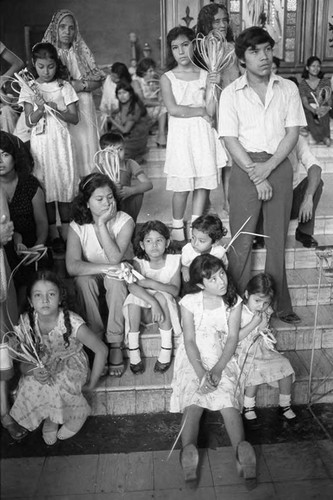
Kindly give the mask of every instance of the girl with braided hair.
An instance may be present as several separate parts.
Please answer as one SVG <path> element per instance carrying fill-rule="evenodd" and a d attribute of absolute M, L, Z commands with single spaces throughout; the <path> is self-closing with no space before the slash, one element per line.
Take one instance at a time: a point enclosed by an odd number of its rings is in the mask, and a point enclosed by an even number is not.
<path fill-rule="evenodd" d="M 74 436 L 82 427 L 91 410 L 82 392 L 92 390 L 97 383 L 106 361 L 107 351 L 106 347 L 100 339 L 92 333 L 79 316 L 68 310 L 65 291 L 57 276 L 50 271 L 39 271 L 32 280 L 27 291 L 28 306 L 27 312 L 21 315 L 19 325 L 23 333 L 29 329 L 35 337 L 43 367 L 39 368 L 27 363 L 21 363 L 22 376 L 19 385 L 17 397 L 9 414 L 25 428 L 32 432 L 44 420 L 42 431 L 43 439 L 47 445 L 55 444 L 58 439 L 63 440 Z M 91 373 L 89 373 L 88 360 L 83 345 L 92 350 L 95 355 Z"/>

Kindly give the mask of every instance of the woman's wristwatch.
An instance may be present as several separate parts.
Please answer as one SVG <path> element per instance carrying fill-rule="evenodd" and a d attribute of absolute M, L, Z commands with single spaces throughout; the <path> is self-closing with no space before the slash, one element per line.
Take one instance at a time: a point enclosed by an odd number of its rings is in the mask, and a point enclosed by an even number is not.
<path fill-rule="evenodd" d="M 82 82 L 82 91 L 86 91 L 88 87 L 88 82 L 85 80 L 80 81 Z"/>

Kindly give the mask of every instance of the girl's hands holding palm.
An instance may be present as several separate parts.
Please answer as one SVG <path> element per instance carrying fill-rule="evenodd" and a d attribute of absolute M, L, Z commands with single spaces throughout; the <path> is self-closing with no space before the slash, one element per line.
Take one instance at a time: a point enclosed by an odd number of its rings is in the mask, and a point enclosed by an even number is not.
<path fill-rule="evenodd" d="M 44 385 L 47 384 L 50 380 L 50 375 L 49 371 L 45 368 L 36 368 L 34 369 L 33 370 L 33 375 L 36 380 L 40 383 Z"/>
<path fill-rule="evenodd" d="M 221 379 L 221 373 L 218 379 L 218 374 L 213 372 L 213 368 L 209 373 L 207 370 L 203 376 L 200 383 L 200 390 L 203 394 L 207 394 L 216 390 L 218 384 L 220 379 Z"/>

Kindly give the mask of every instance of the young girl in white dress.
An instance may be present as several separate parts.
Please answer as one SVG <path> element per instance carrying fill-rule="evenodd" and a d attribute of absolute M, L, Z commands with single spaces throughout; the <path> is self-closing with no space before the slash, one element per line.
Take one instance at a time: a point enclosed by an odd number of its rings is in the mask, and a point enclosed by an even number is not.
<path fill-rule="evenodd" d="M 279 414 L 285 421 L 292 422 L 296 416 L 291 407 L 291 389 L 294 378 L 294 371 L 288 359 L 275 350 L 275 339 L 270 330 L 270 318 L 273 312 L 272 305 L 276 293 L 273 279 L 269 274 L 261 273 L 250 279 L 245 292 L 241 320 L 241 326 L 236 354 L 242 371 L 246 378 L 243 414 L 246 421 L 250 427 L 255 428 L 259 426 L 257 416 L 255 411 L 256 395 L 259 385 L 266 383 L 274 387 L 279 387 Z"/>
<path fill-rule="evenodd" d="M 127 335 L 130 359 L 130 369 L 134 374 L 143 373 L 145 368 L 140 355 L 139 341 L 141 317 L 148 323 L 152 321 L 158 324 L 161 337 L 161 350 L 153 371 L 163 373 L 170 367 L 172 351 L 172 328 L 175 335 L 179 336 L 181 332 L 176 301 L 180 288 L 180 255 L 173 255 L 167 252 L 170 242 L 169 229 L 161 222 L 156 220 L 144 223 L 135 240 L 134 247 L 135 257 L 133 262 L 135 269 L 144 277 L 129 286 L 130 295 L 126 298 L 123 309 L 125 318 L 125 330 Z"/>
<path fill-rule="evenodd" d="M 31 139 L 31 152 L 34 159 L 34 174 L 41 183 L 45 190 L 47 208 L 49 224 L 49 236 L 54 243 L 55 251 L 59 244 L 59 236 L 56 224 L 56 209 L 55 202 L 58 202 L 58 208 L 62 227 L 61 236 L 66 242 L 70 215 L 70 204 L 75 196 L 78 180 L 71 137 L 69 132 L 68 124 L 78 124 L 77 102 L 78 98 L 72 86 L 61 78 L 65 75 L 63 66 L 54 47 L 49 43 L 38 43 L 33 47 L 32 54 L 33 65 L 37 78 L 37 88 L 38 94 L 32 95 L 23 88 L 20 93 L 19 102 L 24 104 L 27 125 L 32 128 Z M 54 114 L 46 113 L 45 104 L 53 108 Z"/>
<path fill-rule="evenodd" d="M 44 420 L 42 431 L 43 439 L 48 446 L 56 443 L 57 439 L 63 440 L 72 437 L 80 430 L 91 411 L 88 403 L 82 392 L 83 388 L 88 391 L 94 388 L 104 367 L 107 355 L 107 348 L 99 338 L 91 332 L 79 316 L 68 310 L 65 292 L 56 275 L 49 271 L 40 271 L 35 275 L 28 288 L 27 296 L 29 304 L 28 311 L 22 315 L 18 326 L 22 333 L 31 328 L 33 338 L 38 339 L 38 352 L 44 367 L 38 368 L 28 363 L 21 363 L 22 376 L 20 380 L 17 396 L 10 412 L 11 416 L 25 428 L 32 432 Z M 82 346 L 88 347 L 95 354 L 91 373 L 89 373 L 88 359 Z"/>
<path fill-rule="evenodd" d="M 243 384 L 239 368 L 234 354 L 238 340 L 241 312 L 241 300 L 228 276 L 222 261 L 213 255 L 206 254 L 196 257 L 190 266 L 190 282 L 194 292 L 186 296 L 180 301 L 183 331 L 183 337 L 176 353 L 170 405 L 170 412 L 183 412 L 181 437 L 182 441 L 181 462 L 186 481 L 196 482 L 199 457 L 196 445 L 198 436 L 200 419 L 205 409 L 221 412 L 225 426 L 235 452 L 237 468 L 240 474 L 244 476 L 248 487 L 254 487 L 256 483 L 256 460 L 254 451 L 250 444 L 244 441 L 244 433 L 241 415 Z"/>
<path fill-rule="evenodd" d="M 169 126 L 167 142 L 165 169 L 167 176 L 167 190 L 173 191 L 172 207 L 173 217 L 172 238 L 176 240 L 185 240 L 183 219 L 189 193 L 193 191 L 192 222 L 203 213 L 209 191 L 216 188 L 218 184 L 218 169 L 226 165 L 226 155 L 220 143 L 216 131 L 211 127 L 215 106 L 213 87 L 217 76 L 195 66 L 191 59 L 193 52 L 191 42 L 195 36 L 192 30 L 183 26 L 172 28 L 167 37 L 167 44 L 169 52 L 169 70 L 161 78 L 160 82 L 163 100 L 169 114 Z"/>
<path fill-rule="evenodd" d="M 98 68 L 93 55 L 80 33 L 78 22 L 73 12 L 67 9 L 61 9 L 54 13 L 51 21 L 43 36 L 43 42 L 50 42 L 56 47 L 59 57 L 68 69 L 70 74 L 70 82 L 77 94 L 79 99 L 79 124 L 75 127 L 70 127 L 70 132 L 77 151 L 77 166 L 79 174 L 81 178 L 91 173 L 93 166 L 93 159 L 94 155 L 98 150 L 98 144 L 99 136 L 96 109 L 93 97 L 93 92 L 101 87 L 105 77 L 104 72 Z"/>

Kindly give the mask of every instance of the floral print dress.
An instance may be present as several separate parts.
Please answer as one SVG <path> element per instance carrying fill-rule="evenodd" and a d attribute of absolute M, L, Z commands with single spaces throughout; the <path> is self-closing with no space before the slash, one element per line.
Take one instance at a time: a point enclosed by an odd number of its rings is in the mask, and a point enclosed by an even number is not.
<path fill-rule="evenodd" d="M 65 346 L 63 335 L 66 331 L 63 311 L 60 310 L 57 326 L 47 334 L 40 334 L 37 320 L 35 323 L 38 336 L 42 338 L 41 353 L 42 361 L 51 374 L 50 383 L 42 384 L 36 380 L 32 374 L 28 374 L 21 377 L 19 384 L 17 396 L 10 412 L 11 416 L 21 425 L 30 431 L 36 429 L 44 419 L 49 418 L 55 423 L 62 424 L 71 420 L 84 420 L 90 413 L 90 407 L 82 393 L 82 388 L 88 377 L 88 361 L 81 342 L 75 338 L 79 327 L 85 322 L 75 313 L 69 312 L 72 332 L 69 338 L 69 346 Z M 28 315 L 24 314 L 21 320 L 27 329 L 30 325 Z"/>

